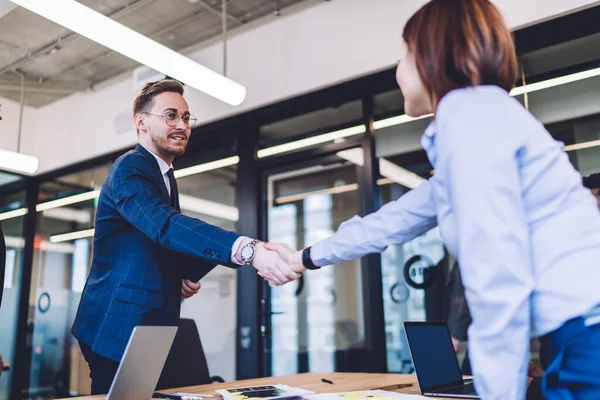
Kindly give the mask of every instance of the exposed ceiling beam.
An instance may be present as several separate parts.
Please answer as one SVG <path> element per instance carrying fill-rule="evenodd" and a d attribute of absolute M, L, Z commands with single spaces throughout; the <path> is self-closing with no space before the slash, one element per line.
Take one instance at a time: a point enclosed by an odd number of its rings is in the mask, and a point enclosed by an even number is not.
<path fill-rule="evenodd" d="M 67 43 L 82 37 L 78 33 L 71 32 L 62 36 L 55 40 L 32 51 L 26 56 L 22 57 L 11 63 L 0 67 L 0 75 L 17 69 L 31 60 L 39 56 L 47 54 L 47 53 L 58 45 Z M 126 5 L 115 11 L 107 15 L 109 17 L 113 19 L 119 18 L 144 6 L 157 0 L 135 0 L 131 1 L 128 1 Z"/>

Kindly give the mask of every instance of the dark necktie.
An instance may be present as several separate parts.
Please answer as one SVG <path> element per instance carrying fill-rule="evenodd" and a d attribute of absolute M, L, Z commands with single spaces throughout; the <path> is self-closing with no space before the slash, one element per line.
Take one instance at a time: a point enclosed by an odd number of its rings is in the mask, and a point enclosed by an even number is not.
<path fill-rule="evenodd" d="M 172 168 L 168 170 L 167 175 L 169 180 L 170 190 L 170 194 L 171 206 L 175 208 L 180 212 L 179 197 L 176 180 L 175 179 L 173 170 Z"/>

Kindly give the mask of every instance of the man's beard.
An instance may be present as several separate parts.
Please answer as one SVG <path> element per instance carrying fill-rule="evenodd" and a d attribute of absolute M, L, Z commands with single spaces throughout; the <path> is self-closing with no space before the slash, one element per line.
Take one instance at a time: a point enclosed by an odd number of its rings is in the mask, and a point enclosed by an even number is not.
<path fill-rule="evenodd" d="M 154 135 L 150 135 L 152 141 L 156 146 L 161 151 L 167 154 L 175 157 L 183 155 L 187 146 L 187 140 L 185 146 L 181 147 L 182 146 L 173 146 L 169 143 L 170 139 L 169 138 L 165 139 Z"/>

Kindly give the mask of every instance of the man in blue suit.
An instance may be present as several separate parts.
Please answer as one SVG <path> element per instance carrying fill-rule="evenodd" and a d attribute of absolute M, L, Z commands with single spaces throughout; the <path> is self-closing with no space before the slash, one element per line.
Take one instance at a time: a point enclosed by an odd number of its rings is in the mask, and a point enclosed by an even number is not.
<path fill-rule="evenodd" d="M 180 300 L 197 292 L 199 285 L 198 281 L 218 263 L 234 267 L 245 264 L 254 266 L 261 276 L 274 285 L 281 285 L 301 276 L 289 268 L 276 253 L 266 250 L 262 243 L 219 228 L 180 213 L 177 185 L 173 174 L 172 163 L 175 157 L 184 154 L 195 118 L 190 114 L 181 83 L 171 80 L 164 80 L 147 84 L 134 101 L 133 112 L 139 143 L 135 149 L 120 157 L 114 164 L 100 194 L 97 211 L 92 266 L 81 300 L 72 330 L 91 369 L 92 394 L 103 394 L 108 392 L 132 331 L 136 325 L 178 325 L 180 317 Z"/>

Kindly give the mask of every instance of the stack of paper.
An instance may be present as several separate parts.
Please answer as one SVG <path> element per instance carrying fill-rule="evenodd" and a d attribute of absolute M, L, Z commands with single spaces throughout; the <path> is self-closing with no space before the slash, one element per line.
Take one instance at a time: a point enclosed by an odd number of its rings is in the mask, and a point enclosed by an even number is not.
<path fill-rule="evenodd" d="M 291 400 L 302 399 L 304 395 L 312 394 L 313 392 L 301 389 L 291 387 L 286 385 L 278 384 L 279 385 L 256 386 L 240 388 L 220 390 L 216 390 L 216 392 L 221 394 L 224 400 Z"/>

